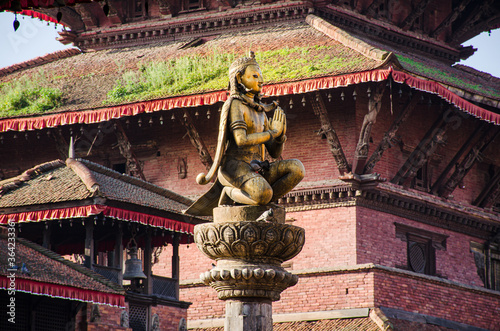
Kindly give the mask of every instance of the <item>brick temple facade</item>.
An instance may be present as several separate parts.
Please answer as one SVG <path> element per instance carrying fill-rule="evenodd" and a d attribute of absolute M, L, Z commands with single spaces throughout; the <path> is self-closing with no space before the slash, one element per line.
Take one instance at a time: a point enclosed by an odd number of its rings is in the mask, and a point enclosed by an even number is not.
<path fill-rule="evenodd" d="M 216 145 L 220 109 L 226 98 L 228 62 L 212 85 L 198 83 L 180 90 L 141 90 L 143 94 L 130 92 L 152 77 L 145 75 L 161 63 L 180 63 L 195 58 L 216 70 L 215 55 L 232 54 L 228 61 L 254 49 L 265 76 L 264 101 L 278 100 L 287 115 L 287 140 L 282 157 L 301 159 L 307 172 L 303 182 L 276 203 L 286 208 L 287 222 L 305 229 L 306 241 L 300 254 L 282 266 L 300 278 L 298 284 L 282 292 L 281 300 L 272 304 L 275 330 L 333 330 L 345 328 L 376 330 L 500 330 L 500 150 L 500 78 L 454 63 L 473 54 L 474 49 L 460 45 L 477 34 L 500 26 L 500 9 L 495 2 L 463 1 L 365 1 L 271 1 L 251 2 L 179 1 L 116 1 L 81 3 L 61 8 L 62 20 L 69 30 L 61 33 L 61 42 L 74 44 L 79 50 L 61 52 L 0 70 L 0 82 L 7 84 L 44 73 L 48 87 L 59 89 L 63 95 L 57 105 L 43 114 L 20 108 L 19 114 L 1 116 L 0 125 L 0 193 L 4 181 L 44 162 L 67 158 L 70 137 L 75 138 L 74 156 L 132 176 L 193 200 L 209 189 L 196 183 L 194 178 L 211 164 Z M 151 274 L 168 277 L 178 272 L 179 301 L 192 305 L 157 305 L 151 300 L 142 329 L 154 329 L 154 315 L 159 316 L 159 330 L 223 330 L 224 302 L 217 299 L 215 290 L 201 282 L 199 274 L 211 269 L 213 262 L 198 250 L 189 230 L 178 247 L 166 240 L 152 263 Z M 118 308 L 105 306 L 100 319 L 119 327 Z M 33 16 L 56 21 L 58 8 L 34 8 Z M 185 73 L 178 79 L 190 86 L 192 77 Z M 112 91 L 123 91 L 122 99 L 111 99 Z M 179 221 L 194 222 L 189 215 L 179 216 Z M 0 214 L 17 212 L 11 208 L 2 208 Z"/>

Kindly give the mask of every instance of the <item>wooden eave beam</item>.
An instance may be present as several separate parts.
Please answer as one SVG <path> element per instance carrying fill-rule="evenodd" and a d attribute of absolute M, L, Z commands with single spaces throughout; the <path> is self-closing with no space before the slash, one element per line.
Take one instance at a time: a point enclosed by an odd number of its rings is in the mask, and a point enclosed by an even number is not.
<path fill-rule="evenodd" d="M 146 181 L 146 179 L 141 166 L 132 149 L 131 144 L 127 136 L 123 127 L 119 121 L 115 121 L 115 136 L 116 134 L 119 150 L 121 155 L 125 157 L 126 161 L 126 165 L 127 171 L 130 175 L 138 177 Z"/>
<path fill-rule="evenodd" d="M 439 26 L 430 33 L 429 36 L 433 38 L 439 36 L 443 30 L 447 28 L 457 19 L 461 16 L 463 12 L 466 7 L 471 1 L 472 0 L 463 0 L 457 7 L 452 9 L 452 11 L 439 25 Z"/>
<path fill-rule="evenodd" d="M 440 190 L 443 182 L 450 171 L 456 164 L 465 151 L 469 148 L 470 144 L 473 142 L 479 131 L 483 129 L 487 122 L 482 122 L 474 131 L 460 149 L 455 155 L 442 172 L 436 181 L 432 186 L 430 193 L 434 194 Z"/>
<path fill-rule="evenodd" d="M 319 118 L 321 125 L 321 129 L 320 134 L 325 134 L 327 141 L 340 173 L 341 175 L 350 171 L 348 163 L 337 135 L 329 119 L 326 107 L 319 92 L 315 92 L 315 97 L 311 98 L 311 104 L 315 115 Z"/>
<path fill-rule="evenodd" d="M 463 42 L 462 37 L 470 30 L 475 28 L 475 24 L 481 17 L 485 10 L 489 7 L 493 0 L 489 0 L 484 2 L 480 5 L 475 8 L 470 13 L 452 33 L 449 40 L 454 43 L 459 43 Z"/>
<path fill-rule="evenodd" d="M 473 203 L 474 205 L 485 208 L 491 208 L 494 204 L 498 202 L 500 197 L 500 170 L 498 170 L 491 180 L 488 181 L 486 185 Z"/>
<path fill-rule="evenodd" d="M 370 173 L 382 156 L 385 151 L 393 146 L 393 141 L 399 128 L 407 119 L 418 103 L 422 92 L 418 92 L 417 94 L 410 98 L 404 108 L 397 117 L 394 121 L 389 129 L 385 134 L 376 150 L 372 154 L 365 166 L 363 173 Z"/>
<path fill-rule="evenodd" d="M 179 120 L 186 130 L 190 140 L 192 144 L 197 150 L 201 161 L 208 171 L 211 166 L 213 161 L 207 148 L 204 142 L 201 138 L 198 131 L 193 123 L 192 118 L 188 112 L 189 111 L 184 111 L 184 118 Z"/>
<path fill-rule="evenodd" d="M 421 0 L 419 3 L 412 11 L 403 21 L 400 25 L 400 29 L 407 30 L 411 28 L 411 27 L 418 18 L 422 15 L 429 4 L 430 4 L 431 0 Z"/>
<path fill-rule="evenodd" d="M 364 10 L 363 10 L 362 14 L 367 15 L 365 16 L 376 17 L 377 15 L 376 11 L 375 13 L 375 8 L 377 8 L 385 1 L 383 0 L 373 0 L 371 4 Z"/>
<path fill-rule="evenodd" d="M 370 139 L 372 126 L 376 123 L 376 118 L 381 108 L 381 102 L 385 89 L 385 82 L 377 84 L 374 93 L 370 94 L 368 105 L 368 113 L 364 117 L 363 123 L 361 128 L 357 146 L 355 150 L 352 168 L 353 173 L 358 174 L 363 174 L 363 173 L 369 150 L 369 141 Z"/>
<path fill-rule="evenodd" d="M 449 196 L 463 179 L 478 160 L 482 160 L 484 151 L 494 140 L 498 135 L 500 133 L 500 129 L 496 128 L 491 128 L 484 133 L 475 145 L 471 148 L 469 152 L 460 163 L 457 165 L 455 170 L 446 183 L 441 188 L 438 192 L 439 196 L 446 198 L 450 197 Z"/>
<path fill-rule="evenodd" d="M 444 119 L 443 115 L 438 118 L 424 136 L 423 138 L 391 181 L 394 184 L 402 185 L 409 178 L 413 178 L 418 171 L 434 152 L 438 146 L 440 144 L 444 143 L 444 136 L 447 126 L 446 122 L 443 126 Z"/>

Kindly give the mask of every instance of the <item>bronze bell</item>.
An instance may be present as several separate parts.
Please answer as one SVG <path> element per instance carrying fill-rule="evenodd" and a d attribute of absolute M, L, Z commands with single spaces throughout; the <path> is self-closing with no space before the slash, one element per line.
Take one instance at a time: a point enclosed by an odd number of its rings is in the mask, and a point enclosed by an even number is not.
<path fill-rule="evenodd" d="M 129 252 L 130 258 L 125 261 L 125 271 L 123 275 L 123 279 L 126 280 L 141 279 L 145 279 L 147 278 L 142 269 L 142 262 L 141 260 L 137 258 L 137 247 L 133 247 L 128 250 L 130 251 Z"/>

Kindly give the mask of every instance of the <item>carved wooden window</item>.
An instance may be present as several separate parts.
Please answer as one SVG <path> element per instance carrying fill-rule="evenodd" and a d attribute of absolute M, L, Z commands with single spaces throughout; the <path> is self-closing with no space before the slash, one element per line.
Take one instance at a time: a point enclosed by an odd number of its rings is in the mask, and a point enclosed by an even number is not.
<path fill-rule="evenodd" d="M 148 322 L 148 306 L 139 304 L 130 303 L 129 308 L 129 324 L 133 331 L 146 331 Z"/>
<path fill-rule="evenodd" d="M 200 9 L 204 8 L 203 7 L 203 0 L 183 0 L 182 5 L 183 6 L 182 10 L 185 11 L 190 11 Z"/>
<path fill-rule="evenodd" d="M 492 253 L 491 256 L 491 267 L 492 285 L 492 289 L 499 291 L 500 291 L 500 252 L 496 253 Z"/>
<path fill-rule="evenodd" d="M 148 0 L 133 0 L 128 3 L 128 18 L 132 21 L 142 20 L 144 16 L 148 15 L 147 14 L 148 8 Z"/>
<path fill-rule="evenodd" d="M 446 250 L 446 242 L 447 236 L 408 226 L 404 224 L 395 223 L 396 229 L 396 237 L 407 243 L 407 269 L 419 273 L 431 275 L 436 275 L 436 250 Z"/>
<path fill-rule="evenodd" d="M 485 287 L 494 290 L 500 291 L 500 244 L 494 241 L 483 244 L 471 242 L 470 247 L 473 254 L 478 274 L 483 282 Z"/>
<path fill-rule="evenodd" d="M 428 168 L 428 163 L 426 162 L 417 172 L 412 182 L 412 188 L 422 191 L 427 192 L 429 191 L 429 187 Z"/>
<path fill-rule="evenodd" d="M 426 238 L 424 238 L 410 234 L 407 234 L 407 253 L 408 269 L 418 273 L 433 275 L 435 274 L 435 251 L 432 245 L 432 241 Z"/>

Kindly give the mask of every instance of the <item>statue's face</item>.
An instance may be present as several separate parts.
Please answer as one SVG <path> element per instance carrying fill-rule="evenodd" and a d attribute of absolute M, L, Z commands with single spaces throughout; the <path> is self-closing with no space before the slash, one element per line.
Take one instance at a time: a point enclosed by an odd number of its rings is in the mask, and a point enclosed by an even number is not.
<path fill-rule="evenodd" d="M 248 91 L 254 94 L 261 92 L 263 83 L 263 80 L 262 73 L 259 67 L 255 65 L 251 65 L 246 68 L 246 69 L 243 75 L 241 75 L 241 83 L 246 87 Z"/>

